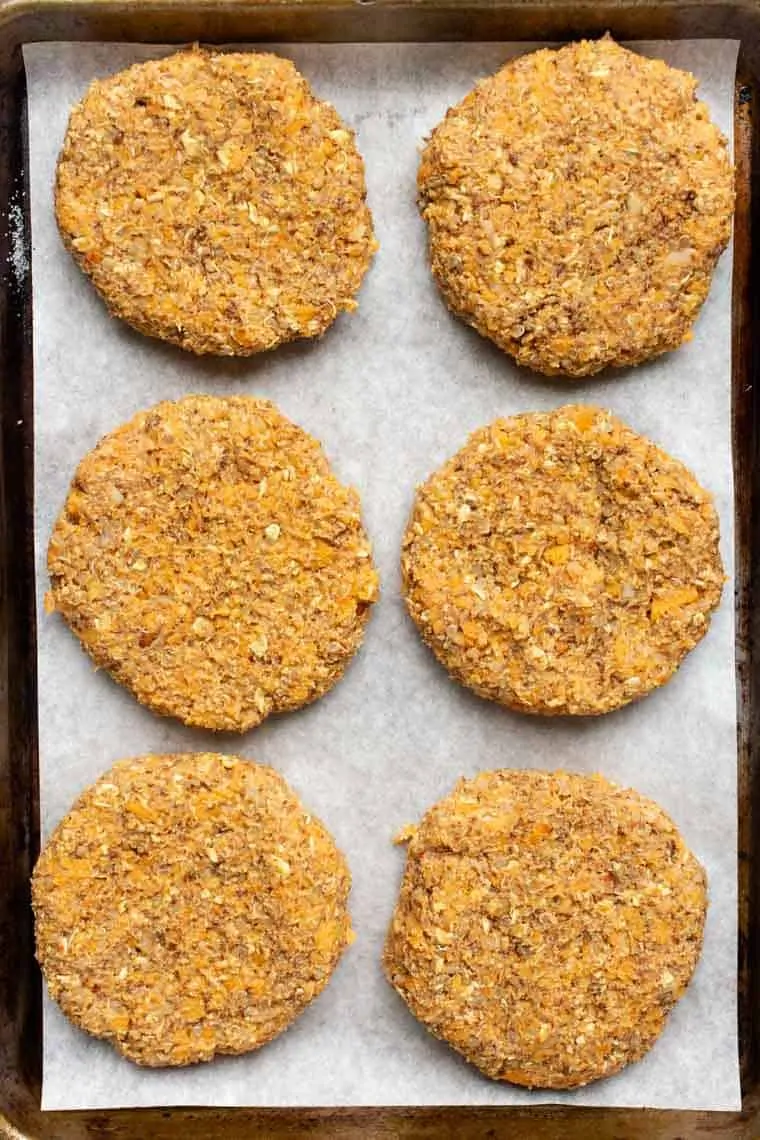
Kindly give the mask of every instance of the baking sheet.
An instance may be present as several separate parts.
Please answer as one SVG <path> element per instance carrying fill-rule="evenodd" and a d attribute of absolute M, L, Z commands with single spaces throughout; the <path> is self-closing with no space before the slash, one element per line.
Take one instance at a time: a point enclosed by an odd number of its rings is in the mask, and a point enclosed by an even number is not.
<path fill-rule="evenodd" d="M 399 597 L 398 551 L 415 485 L 463 443 L 469 431 L 499 415 L 550 408 L 572 399 L 603 404 L 687 463 L 717 498 L 727 571 L 733 564 L 733 501 L 730 438 L 730 252 L 723 256 L 693 341 L 673 355 L 613 377 L 565 385 L 519 372 L 505 356 L 446 312 L 425 265 L 425 230 L 414 205 L 419 143 L 453 101 L 525 45 L 491 44 L 279 46 L 357 130 L 381 249 L 361 293 L 359 314 L 342 318 L 319 343 L 294 345 L 247 361 L 195 357 L 145 338 L 112 319 L 57 237 L 52 206 L 54 167 L 70 109 L 92 79 L 171 49 L 135 45 L 41 44 L 25 48 L 29 95 L 34 304 L 36 532 L 39 671 L 40 772 L 43 830 L 47 835 L 78 793 L 117 758 L 144 752 L 214 749 L 251 756 L 277 767 L 330 828 L 350 861 L 354 883 L 351 906 L 358 937 L 324 993 L 287 1033 L 257 1053 L 184 1070 L 141 1070 L 69 1025 L 45 997 L 43 1108 L 152 1105 L 509 1105 L 541 1102 L 713 1109 L 740 1108 L 736 1022 L 736 741 L 733 597 L 730 583 L 708 636 L 667 687 L 626 710 L 594 720 L 544 720 L 516 715 L 471 695 L 451 681 L 419 640 Z M 275 719 L 243 737 L 207 734 L 152 715 L 102 672 L 96 673 L 61 619 L 43 615 L 46 542 L 78 460 L 104 434 L 147 405 L 193 392 L 265 395 L 323 442 L 341 478 L 359 486 L 384 590 L 359 657 L 333 692 L 307 710 Z M 709 873 L 711 899 L 703 957 L 692 985 L 650 1055 L 621 1074 L 573 1093 L 530 1093 L 488 1081 L 419 1026 L 381 976 L 380 953 L 405 858 L 390 838 L 452 787 L 460 775 L 498 766 L 561 767 L 604 774 L 655 798 L 671 813 Z M 733 42 L 687 41 L 636 47 L 694 71 L 715 120 L 730 135 L 737 45 Z"/>

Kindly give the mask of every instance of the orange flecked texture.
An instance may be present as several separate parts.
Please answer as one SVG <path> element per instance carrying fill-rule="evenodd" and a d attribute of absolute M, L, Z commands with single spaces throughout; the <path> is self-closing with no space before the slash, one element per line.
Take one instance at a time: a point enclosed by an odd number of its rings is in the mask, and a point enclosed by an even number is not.
<path fill-rule="evenodd" d="M 686 654 L 702 639 L 720 599 L 724 578 L 719 549 L 719 521 L 710 496 L 682 464 L 599 408 L 569 404 L 550 413 L 530 413 L 497 420 L 473 433 L 466 445 L 419 488 L 403 543 L 402 567 L 407 606 L 425 641 L 454 677 L 481 695 L 523 712 L 550 714 L 596 715 L 618 708 L 668 681 Z"/>
<path fill-rule="evenodd" d="M 272 403 L 247 397 L 190 396 L 155 406 L 109 434 L 81 462 L 49 544 L 48 563 L 51 585 L 46 607 L 62 614 L 97 665 L 105 668 L 153 710 L 208 729 L 246 731 L 271 713 L 298 708 L 324 694 L 341 676 L 360 643 L 370 606 L 378 594 L 378 580 L 361 520 L 358 494 L 335 479 L 318 442 L 279 413 Z"/>
<path fill-rule="evenodd" d="M 694 76 L 626 50 L 607 38 L 526 54 L 479 84 L 434 130 L 422 156 L 418 178 L 420 211 L 428 224 L 432 270 L 450 308 L 523 365 L 549 375 L 584 376 L 610 366 L 630 366 L 675 348 L 691 336 L 691 328 L 708 293 L 715 263 L 729 240 L 734 201 L 733 173 L 725 138 L 711 122 L 706 105 L 696 100 Z"/>
<path fill-rule="evenodd" d="M 482 773 L 459 783 L 453 793 L 432 807 L 409 838 L 406 870 L 383 956 L 387 977 L 419 1020 L 492 1078 L 534 1088 L 572 1088 L 612 1074 L 646 1054 L 663 1029 L 668 1013 L 687 988 L 700 955 L 707 902 L 705 872 L 684 844 L 673 822 L 654 802 L 596 776 L 507 770 Z"/>
<path fill-rule="evenodd" d="M 32 884 L 37 953 L 51 996 L 75 1025 L 110 1042 L 131 1061 L 148 1066 L 182 1065 L 258 1048 L 286 1028 L 325 986 L 352 935 L 347 908 L 350 878 L 346 862 L 323 825 L 306 811 L 282 778 L 272 769 L 233 757 L 203 754 L 148 756 L 119 762 L 80 797 L 52 835 L 35 868 Z"/>
<path fill-rule="evenodd" d="M 113 312 L 142 332 L 174 343 L 194 352 L 247 356 L 295 338 L 320 336 L 342 311 L 356 309 L 355 297 L 376 248 L 366 197 L 364 169 L 353 135 L 330 104 L 318 101 L 292 62 L 269 54 L 208 52 L 195 49 L 136 65 L 94 84 L 72 113 L 57 170 L 56 213 L 63 240 Z"/>

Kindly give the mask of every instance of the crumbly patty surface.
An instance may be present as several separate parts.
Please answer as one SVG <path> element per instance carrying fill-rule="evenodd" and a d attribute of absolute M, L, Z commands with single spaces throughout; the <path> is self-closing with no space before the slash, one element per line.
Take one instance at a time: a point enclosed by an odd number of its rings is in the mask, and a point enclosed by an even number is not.
<path fill-rule="evenodd" d="M 724 577 L 719 550 L 719 522 L 711 498 L 682 464 L 599 408 L 570 405 L 548 413 L 530 413 L 499 420 L 474 432 L 465 446 L 419 488 L 403 543 L 402 566 L 407 606 L 422 635 L 443 665 L 460 681 L 483 696 L 527 713 L 588 715 L 606 713 L 664 684 L 707 631 L 710 616 L 720 599 Z"/>
<path fill-rule="evenodd" d="M 610 366 L 632 366 L 685 342 L 709 289 L 713 267 L 729 239 L 734 198 L 732 169 L 725 138 L 710 120 L 706 105 L 696 100 L 694 76 L 625 50 L 607 38 L 524 55 L 481 83 L 435 128 L 424 151 L 418 175 L 420 209 L 428 225 L 433 273 L 450 307 L 523 365 L 543 373 L 582 376 Z"/>
<path fill-rule="evenodd" d="M 273 713 L 297 708 L 319 697 L 338 680 L 361 641 L 370 605 L 377 597 L 378 581 L 361 518 L 358 494 L 335 479 L 318 442 L 280 414 L 270 402 L 246 397 L 191 396 L 146 410 L 104 438 L 80 463 L 48 548 L 51 588 L 45 603 L 62 614 L 91 657 L 155 711 L 203 728 L 245 731 Z"/>
<path fill-rule="evenodd" d="M 208 52 L 195 49 L 136 65 L 94 84 L 72 113 L 57 170 L 56 213 L 63 240 L 113 312 L 142 332 L 196 352 L 246 356 L 296 338 L 322 335 L 341 311 L 356 309 L 355 297 L 376 246 L 367 204 L 363 164 L 352 134 L 332 106 L 317 99 L 292 62 L 269 54 Z"/>
<path fill-rule="evenodd" d="M 32 883 L 38 957 L 51 995 L 74 1024 L 109 1041 L 128 1058 L 144 1066 L 184 1065 L 225 1053 L 242 1053 L 261 1046 L 285 1029 L 324 987 L 352 935 L 347 908 L 350 878 L 346 862 L 323 825 L 307 812 L 283 779 L 271 769 L 236 757 L 202 754 L 149 756 L 119 762 L 84 793 L 54 832 L 35 867 Z"/>
<path fill-rule="evenodd" d="M 700 955 L 707 900 L 704 870 L 684 844 L 674 824 L 658 805 L 631 790 L 620 789 L 599 776 L 502 770 L 461 781 L 452 794 L 435 805 L 412 832 L 401 891 L 385 948 L 385 974 L 419 1020 L 492 1078 L 530 1087 L 571 1088 L 611 1074 L 647 1053 L 662 1030 L 669 1011 L 685 991 Z"/>

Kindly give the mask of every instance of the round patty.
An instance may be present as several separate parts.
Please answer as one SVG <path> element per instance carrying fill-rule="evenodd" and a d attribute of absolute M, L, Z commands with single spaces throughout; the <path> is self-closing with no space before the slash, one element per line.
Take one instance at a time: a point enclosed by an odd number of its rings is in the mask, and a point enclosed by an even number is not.
<path fill-rule="evenodd" d="M 423 153 L 418 177 L 420 209 L 428 225 L 433 272 L 449 307 L 525 366 L 546 374 L 581 376 L 612 366 L 632 366 L 685 342 L 709 289 L 714 265 L 729 239 L 734 200 L 733 173 L 724 136 L 710 121 L 706 105 L 696 100 L 694 76 L 625 50 L 607 38 L 524 55 L 481 83 L 435 128 Z"/>
<path fill-rule="evenodd" d="M 331 472 L 320 445 L 267 401 L 244 397 L 191 396 L 155 406 L 109 434 L 81 461 L 50 541 L 48 559 L 51 588 L 45 604 L 63 615 L 91 657 L 153 710 L 203 728 L 246 731 L 272 713 L 298 708 L 322 695 L 339 679 L 359 644 L 378 585 L 356 491 L 341 485 Z"/>
<path fill-rule="evenodd" d="M 193 49 L 131 67 L 93 85 L 71 115 L 57 171 L 56 213 L 63 240 L 114 314 L 141 331 L 198 353 L 249 355 L 299 337 L 320 336 L 342 311 L 356 309 L 355 297 L 375 249 L 362 162 L 352 134 L 331 105 L 316 99 L 306 81 L 289 60 L 253 52 L 224 54 Z"/>
<path fill-rule="evenodd" d="M 437 658 L 459 680 L 481 695 L 523 712 L 584 715 L 606 713 L 664 684 L 707 631 L 710 615 L 720 601 L 724 576 L 719 550 L 719 523 L 712 499 L 683 465 L 601 409 L 572 405 L 547 413 L 530 413 L 499 420 L 473 433 L 466 445 L 419 489 L 403 543 L 402 568 L 408 610 Z"/>
<path fill-rule="evenodd" d="M 346 862 L 323 825 L 306 811 L 282 777 L 269 768 L 233 757 L 201 753 L 142 757 L 119 762 L 82 795 L 52 835 L 35 868 L 32 884 L 38 958 L 51 995 L 74 1025 L 109 1041 L 130 1060 L 146 1066 L 182 1065 L 258 1048 L 286 1028 L 325 986 L 352 935 L 347 908 L 350 878 Z"/>
<path fill-rule="evenodd" d="M 673 822 L 654 802 L 596 776 L 507 770 L 484 773 L 460 782 L 452 794 L 433 806 L 412 834 L 399 898 L 386 943 L 384 960 L 387 977 L 417 1018 L 490 1077 L 529 1087 L 565 1089 L 610 1075 L 644 1055 L 662 1031 L 669 1011 L 684 993 L 700 956 L 707 900 L 704 870 L 685 846 Z"/>

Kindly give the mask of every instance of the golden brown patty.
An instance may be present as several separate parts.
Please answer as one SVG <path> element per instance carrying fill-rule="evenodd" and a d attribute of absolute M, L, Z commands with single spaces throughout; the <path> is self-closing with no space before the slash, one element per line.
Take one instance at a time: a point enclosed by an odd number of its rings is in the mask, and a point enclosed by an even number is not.
<path fill-rule="evenodd" d="M 615 709 L 665 683 L 707 631 L 710 616 L 720 599 L 724 577 L 720 556 L 718 519 L 710 496 L 682 464 L 599 408 L 570 405 L 548 413 L 529 413 L 499 420 L 473 433 L 465 446 L 419 489 L 403 545 L 402 566 L 408 608 L 422 635 L 443 665 L 459 680 L 483 696 L 525 712 L 552 714 L 599 714 Z"/>
<path fill-rule="evenodd" d="M 685 342 L 709 289 L 713 268 L 729 237 L 734 198 L 733 177 L 726 141 L 695 94 L 694 76 L 625 50 L 607 38 L 524 55 L 481 83 L 435 128 L 423 154 L 418 179 L 421 212 L 428 224 L 433 272 L 450 307 L 522 364 L 543 373 L 582 376 L 609 366 L 635 365 Z"/>
<path fill-rule="evenodd" d="M 182 1065 L 211 1058 L 218 1053 L 240 1053 L 257 1048 L 284 1030 L 325 986 L 352 934 L 347 910 L 350 876 L 344 859 L 323 825 L 305 810 L 288 785 L 272 769 L 233 757 L 202 753 L 142 757 L 119 762 L 82 795 L 52 835 L 35 868 L 32 883 L 37 953 L 51 995 L 74 1024 L 111 1042 L 122 1054 L 141 1065 Z"/>
<path fill-rule="evenodd" d="M 460 781 L 453 793 L 435 805 L 412 832 L 402 887 L 385 948 L 385 973 L 417 1018 L 490 1077 L 530 1087 L 571 1088 L 611 1074 L 645 1054 L 662 1031 L 668 1013 L 686 989 L 699 958 L 707 900 L 704 870 L 685 846 L 673 822 L 654 802 L 596 776 L 503 770 Z"/>
<path fill-rule="evenodd" d="M 50 541 L 48 559 L 51 587 L 46 608 L 61 612 L 91 657 L 153 710 L 204 728 L 246 731 L 271 713 L 298 708 L 322 695 L 339 679 L 359 644 L 378 582 L 355 491 L 340 484 L 331 472 L 320 445 L 267 401 L 244 397 L 190 396 L 155 406 L 109 434 L 81 461 Z"/>
<path fill-rule="evenodd" d="M 357 308 L 354 300 L 375 248 L 362 164 L 352 133 L 329 104 L 319 101 L 291 62 L 269 54 L 245 53 L 223 54 L 194 50 L 135 65 L 93 85 L 72 113 L 57 171 L 56 212 L 63 240 L 113 312 L 144 333 L 173 342 L 196 353 L 249 355 L 293 339 L 321 335 L 341 311 Z"/>

